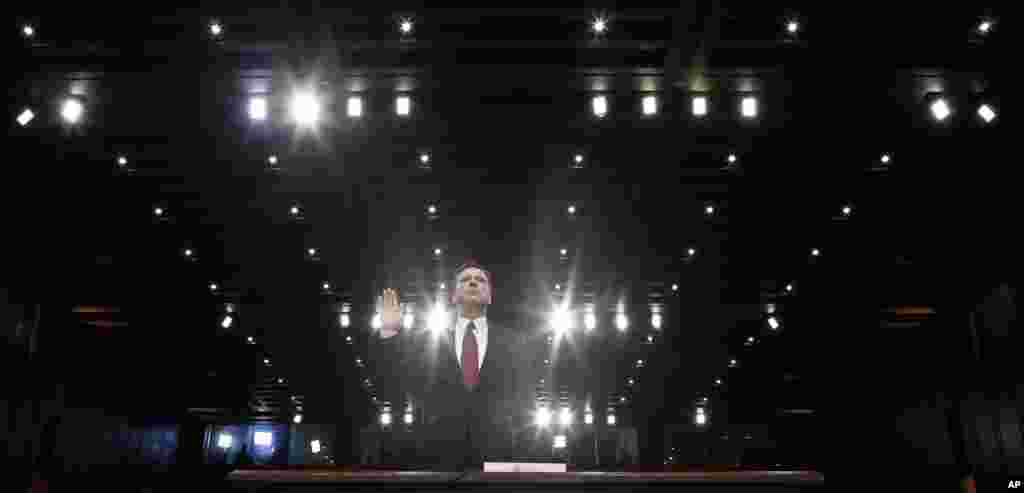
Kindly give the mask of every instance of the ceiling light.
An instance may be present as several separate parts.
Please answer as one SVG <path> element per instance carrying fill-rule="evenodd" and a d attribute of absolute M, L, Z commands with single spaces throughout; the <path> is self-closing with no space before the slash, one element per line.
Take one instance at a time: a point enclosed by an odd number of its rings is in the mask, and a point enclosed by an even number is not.
<path fill-rule="evenodd" d="M 607 114 L 608 110 L 608 104 L 607 97 L 603 95 L 597 95 L 592 98 L 592 111 L 594 115 L 599 118 L 603 118 Z"/>
<path fill-rule="evenodd" d="M 404 35 L 408 35 L 412 33 L 414 25 L 412 19 L 402 19 L 399 24 L 399 28 L 400 32 Z"/>
<path fill-rule="evenodd" d="M 210 21 L 209 30 L 212 36 L 216 37 L 220 36 L 223 32 L 223 27 L 217 20 Z"/>
<path fill-rule="evenodd" d="M 430 159 L 430 155 L 427 153 L 421 153 L 419 158 L 421 163 L 425 164 L 429 163 Z"/>
<path fill-rule="evenodd" d="M 708 101 L 706 96 L 695 96 L 692 100 L 692 112 L 694 116 L 706 116 L 708 109 Z"/>
<path fill-rule="evenodd" d="M 712 215 L 715 211 L 714 206 L 712 205 L 708 205 L 705 207 L 705 211 L 706 215 Z"/>
<path fill-rule="evenodd" d="M 937 98 L 931 103 L 930 108 L 933 117 L 939 121 L 945 120 L 952 112 L 948 103 L 944 98 Z"/>
<path fill-rule="evenodd" d="M 61 115 L 65 122 L 71 124 L 75 124 L 79 122 L 84 111 L 84 107 L 80 101 L 74 98 L 68 98 L 63 102 L 61 110 Z"/>
<path fill-rule="evenodd" d="M 311 126 L 317 123 L 320 113 L 320 104 L 315 94 L 309 91 L 299 91 L 293 95 L 291 103 L 291 109 L 294 120 L 301 125 Z"/>
<path fill-rule="evenodd" d="M 249 100 L 248 112 L 251 120 L 262 121 L 266 119 L 267 115 L 267 101 L 265 97 L 251 97 Z"/>
<path fill-rule="evenodd" d="M 595 34 L 600 35 L 606 33 L 608 28 L 608 24 L 607 19 L 601 17 L 597 17 L 592 20 L 591 24 L 591 28 Z"/>
<path fill-rule="evenodd" d="M 986 123 L 990 123 L 996 117 L 996 113 L 994 109 L 990 105 L 986 104 L 982 104 L 978 109 L 978 114 Z"/>
<path fill-rule="evenodd" d="M 569 214 L 575 214 L 576 211 L 576 207 L 574 205 L 570 205 L 567 210 Z"/>
<path fill-rule="evenodd" d="M 29 108 L 25 108 L 19 115 L 17 118 L 17 121 L 21 126 L 25 126 L 34 118 L 35 114 Z"/>
<path fill-rule="evenodd" d="M 848 205 L 844 206 L 843 206 L 841 211 L 844 216 L 849 216 L 852 212 L 852 207 Z"/>
<path fill-rule="evenodd" d="M 989 20 L 983 20 L 978 26 L 978 31 L 982 34 L 986 34 L 990 32 L 993 26 L 993 22 Z"/>
<path fill-rule="evenodd" d="M 276 165 L 278 163 L 278 159 L 276 155 L 272 155 L 268 157 L 268 163 L 272 165 Z"/>
<path fill-rule="evenodd" d="M 880 159 L 881 163 L 883 164 L 887 164 L 890 162 L 891 158 L 889 154 L 883 154 Z"/>
<path fill-rule="evenodd" d="M 27 24 L 22 27 L 22 28 L 21 32 L 23 36 L 27 38 L 31 38 L 34 37 L 35 33 L 33 26 Z"/>
<path fill-rule="evenodd" d="M 657 100 L 656 96 L 650 95 L 642 97 L 642 109 L 643 115 L 648 116 L 655 115 L 657 112 Z"/>
<path fill-rule="evenodd" d="M 748 118 L 753 118 L 757 116 L 757 99 L 752 96 L 743 97 L 741 104 L 741 112 L 743 117 Z"/>
<path fill-rule="evenodd" d="M 405 95 L 396 97 L 396 105 L 395 107 L 397 116 L 408 116 L 411 111 L 411 100 L 409 96 L 403 96 Z"/>
<path fill-rule="evenodd" d="M 728 163 L 730 163 L 731 164 L 736 162 L 737 158 L 735 154 L 729 154 L 727 159 Z"/>
<path fill-rule="evenodd" d="M 357 96 L 353 96 L 348 98 L 347 103 L 347 113 L 349 117 L 357 118 L 362 116 L 363 110 L 363 105 L 362 98 Z"/>
<path fill-rule="evenodd" d="M 117 161 L 118 165 L 121 166 L 125 166 L 127 163 L 127 158 L 124 156 L 118 156 Z"/>
<path fill-rule="evenodd" d="M 787 22 L 786 30 L 787 28 L 788 33 L 792 34 L 796 34 L 799 29 L 799 25 L 797 21 L 795 20 L 791 20 Z"/>

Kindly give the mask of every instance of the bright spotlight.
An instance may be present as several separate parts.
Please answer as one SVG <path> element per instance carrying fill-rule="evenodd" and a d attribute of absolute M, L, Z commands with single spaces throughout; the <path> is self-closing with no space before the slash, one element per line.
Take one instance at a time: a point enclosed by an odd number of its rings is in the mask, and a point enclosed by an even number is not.
<path fill-rule="evenodd" d="M 817 248 L 813 248 L 811 251 L 811 255 L 817 257 L 818 255 L 819 257 L 821 253 L 819 249 Z"/>
<path fill-rule="evenodd" d="M 992 25 L 993 25 L 991 21 L 985 20 L 980 23 L 978 27 L 978 31 L 982 34 L 986 34 L 991 31 Z"/>
<path fill-rule="evenodd" d="M 290 213 L 294 216 L 299 214 L 300 210 L 299 210 L 298 206 L 292 206 L 290 209 Z"/>
<path fill-rule="evenodd" d="M 692 100 L 692 112 L 694 116 L 706 116 L 708 109 L 708 102 L 706 96 L 695 96 Z"/>
<path fill-rule="evenodd" d="M 353 96 L 348 98 L 347 103 L 347 115 L 350 117 L 357 118 L 362 116 L 363 112 L 363 105 L 362 98 L 357 96 Z"/>
<path fill-rule="evenodd" d="M 270 361 L 269 358 L 264 358 L 264 364 L 266 365 L 270 365 Z"/>
<path fill-rule="evenodd" d="M 689 248 L 688 247 L 687 254 L 690 258 L 691 257 L 695 256 L 696 252 L 695 248 L 691 248 L 693 247 Z"/>
<path fill-rule="evenodd" d="M 978 109 L 978 114 L 986 123 L 990 123 L 996 117 L 996 113 L 990 105 L 986 104 L 982 104 Z"/>
<path fill-rule="evenodd" d="M 695 417 L 695 423 L 698 425 L 702 425 L 706 424 L 706 415 L 702 412 L 698 412 Z"/>
<path fill-rule="evenodd" d="M 672 284 L 672 291 L 678 291 L 678 284 Z"/>
<path fill-rule="evenodd" d="M 444 331 L 447 325 L 447 314 L 442 305 L 438 304 L 434 308 L 429 316 L 428 327 L 434 334 L 439 334 Z"/>
<path fill-rule="evenodd" d="M 308 255 L 312 257 L 316 255 L 316 251 L 317 252 L 315 248 L 309 248 L 307 251 Z"/>
<path fill-rule="evenodd" d="M 883 154 L 880 159 L 881 163 L 883 164 L 887 164 L 890 162 L 891 158 L 889 154 Z"/>
<path fill-rule="evenodd" d="M 561 249 L 560 250 L 560 254 L 563 256 L 567 255 L 567 249 L 563 249 L 565 248 Z"/>
<path fill-rule="evenodd" d="M 117 162 L 119 166 L 123 166 L 127 165 L 127 158 L 124 156 L 118 156 L 117 161 Z"/>
<path fill-rule="evenodd" d="M 437 211 L 436 206 L 432 205 L 428 206 L 428 213 L 431 214 L 436 214 Z"/>
<path fill-rule="evenodd" d="M 27 38 L 31 38 L 34 36 L 35 32 L 34 28 L 30 25 L 25 25 L 23 26 L 21 31 L 23 36 Z"/>
<path fill-rule="evenodd" d="M 296 414 L 293 418 L 293 423 L 298 424 L 299 424 L 302 422 L 303 418 L 304 417 L 300 414 Z"/>
<path fill-rule="evenodd" d="M 649 95 L 642 98 L 642 111 L 645 116 L 649 116 L 657 114 L 657 100 L 656 96 Z"/>
<path fill-rule="evenodd" d="M 570 311 L 564 308 L 557 308 L 552 315 L 551 322 L 552 327 L 557 333 L 561 334 L 572 328 L 572 319 Z"/>
<path fill-rule="evenodd" d="M 312 453 L 316 454 L 320 453 L 321 449 L 321 444 L 319 440 L 312 440 L 310 443 Z"/>
<path fill-rule="evenodd" d="M 339 316 L 339 321 L 342 328 L 348 328 L 350 325 L 350 315 L 346 313 L 344 313 Z"/>
<path fill-rule="evenodd" d="M 403 327 L 406 329 L 411 329 L 413 325 L 414 321 L 414 317 L 412 313 L 406 313 L 403 318 Z"/>
<path fill-rule="evenodd" d="M 772 330 L 777 330 L 780 326 L 780 324 L 776 316 L 772 316 L 767 319 L 769 325 Z"/>
<path fill-rule="evenodd" d="M 589 413 L 585 413 L 584 418 L 584 423 L 588 425 L 594 424 L 593 423 L 593 414 L 588 412 Z"/>
<path fill-rule="evenodd" d="M 623 313 L 617 313 L 615 320 L 616 326 L 619 331 L 625 331 L 628 326 L 628 320 L 627 316 Z"/>
<path fill-rule="evenodd" d="M 390 412 L 385 411 L 380 414 L 380 420 L 382 425 L 390 425 L 392 421 L 392 417 Z"/>
<path fill-rule="evenodd" d="M 275 165 L 278 163 L 278 159 L 276 155 L 272 155 L 267 158 L 269 165 Z"/>
<path fill-rule="evenodd" d="M 852 212 L 852 207 L 848 205 L 845 205 L 841 210 L 842 214 L 845 216 L 849 216 Z"/>
<path fill-rule="evenodd" d="M 21 126 L 25 126 L 34 118 L 35 114 L 30 110 L 32 109 L 25 108 L 19 115 L 16 120 Z"/>
<path fill-rule="evenodd" d="M 218 447 L 225 449 L 231 448 L 233 440 L 232 435 L 225 433 L 221 433 L 218 438 Z"/>
<path fill-rule="evenodd" d="M 413 422 L 413 414 L 408 412 L 404 414 L 404 420 L 405 424 L 412 424 Z"/>
<path fill-rule="evenodd" d="M 570 205 L 567 210 L 569 214 L 575 214 L 576 210 L 576 208 L 574 205 Z"/>
<path fill-rule="evenodd" d="M 542 427 L 546 427 L 550 424 L 551 418 L 551 414 L 549 410 L 545 407 L 539 407 L 535 413 L 535 425 Z"/>
<path fill-rule="evenodd" d="M 662 316 L 663 315 L 655 313 L 657 314 L 652 314 L 651 319 L 651 324 L 654 329 L 661 329 L 663 318 L 662 320 Z"/>
<path fill-rule="evenodd" d="M 63 103 L 61 110 L 61 115 L 65 122 L 71 124 L 75 124 L 79 122 L 84 112 L 84 107 L 79 100 L 72 98 L 68 98 Z"/>
<path fill-rule="evenodd" d="M 747 96 L 742 99 L 741 108 L 741 112 L 743 117 L 748 118 L 753 118 L 757 116 L 757 99 L 751 96 Z"/>
<path fill-rule="evenodd" d="M 713 205 L 707 205 L 705 208 L 705 213 L 706 215 L 710 215 L 714 214 L 715 210 L 715 209 Z"/>
<path fill-rule="evenodd" d="M 553 438 L 553 448 L 557 449 L 566 447 L 566 435 L 555 435 Z"/>
<path fill-rule="evenodd" d="M 787 28 L 786 26 L 787 31 L 791 34 L 796 34 L 799 29 L 799 25 L 797 21 L 793 20 L 790 20 L 787 24 Z"/>
<path fill-rule="evenodd" d="M 412 33 L 413 29 L 413 24 L 412 20 L 408 19 L 401 19 L 399 26 L 400 32 L 404 35 L 408 35 Z"/>
<path fill-rule="evenodd" d="M 154 207 L 154 215 L 158 216 L 162 216 L 165 210 L 160 207 L 156 207 L 155 209 Z"/>
<path fill-rule="evenodd" d="M 264 431 L 256 431 L 254 434 L 254 444 L 257 446 L 272 446 L 272 432 Z"/>
<path fill-rule="evenodd" d="M 600 17 L 598 17 L 592 20 L 591 27 L 594 33 L 599 35 L 603 34 L 607 32 L 608 26 L 607 19 Z"/>
<path fill-rule="evenodd" d="M 616 416 L 613 414 L 609 414 L 607 417 L 607 424 L 610 425 L 615 425 L 616 423 Z"/>
<path fill-rule="evenodd" d="M 584 317 L 584 321 L 586 330 L 590 331 L 596 329 L 597 322 L 596 315 L 592 313 L 587 313 Z"/>
<path fill-rule="evenodd" d="M 249 100 L 248 112 L 251 120 L 262 121 L 267 118 L 267 101 L 265 97 L 251 97 Z"/>
<path fill-rule="evenodd" d="M 399 116 L 408 116 L 411 111 L 411 100 L 409 96 L 398 96 L 396 99 L 396 114 Z"/>
<path fill-rule="evenodd" d="M 308 91 L 301 91 L 295 93 L 292 98 L 291 105 L 291 111 L 294 120 L 301 125 L 310 126 L 315 125 L 319 119 L 320 111 L 320 104 L 315 94 Z"/>
<path fill-rule="evenodd" d="M 330 289 L 330 285 L 328 282 L 324 282 L 323 284 L 322 282 L 322 289 L 325 290 L 325 291 Z"/>
<path fill-rule="evenodd" d="M 222 320 L 221 324 L 222 328 L 227 329 L 232 325 L 233 321 L 233 317 L 230 315 L 226 315 Z"/>
<path fill-rule="evenodd" d="M 378 313 L 374 315 L 374 316 L 371 323 L 373 329 L 380 329 L 382 326 L 382 317 L 380 313 Z"/>
<path fill-rule="evenodd" d="M 223 32 L 223 26 L 217 21 L 212 21 L 209 26 L 210 33 L 215 37 L 220 36 Z"/>
<path fill-rule="evenodd" d="M 254 343 L 254 338 L 252 336 L 248 336 L 247 338 L 247 342 L 251 344 Z"/>
<path fill-rule="evenodd" d="M 607 97 L 603 95 L 599 95 L 592 98 L 592 111 L 594 115 L 599 118 L 603 118 L 607 114 L 608 108 L 608 104 Z"/>
<path fill-rule="evenodd" d="M 934 118 L 939 121 L 945 120 L 951 113 L 951 110 L 946 100 L 942 98 L 938 98 L 930 105 L 930 109 Z"/>
<path fill-rule="evenodd" d="M 792 292 L 794 288 L 792 283 L 785 285 L 785 290 L 788 292 Z"/>
<path fill-rule="evenodd" d="M 438 248 L 435 248 L 434 251 L 434 255 L 436 256 L 440 256 L 442 253 L 442 249 Z"/>
<path fill-rule="evenodd" d="M 570 426 L 573 422 L 573 415 L 568 407 L 563 407 L 561 410 L 559 421 L 561 425 L 566 426 Z"/>
<path fill-rule="evenodd" d="M 421 153 L 419 158 L 422 165 L 423 164 L 428 164 L 430 161 L 430 155 L 427 153 Z"/>

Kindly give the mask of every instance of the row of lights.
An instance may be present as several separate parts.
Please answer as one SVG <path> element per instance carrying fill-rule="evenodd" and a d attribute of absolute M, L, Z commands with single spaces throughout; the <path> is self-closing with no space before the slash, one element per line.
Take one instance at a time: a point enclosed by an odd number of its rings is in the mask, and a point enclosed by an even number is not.
<path fill-rule="evenodd" d="M 315 126 L 321 119 L 321 103 L 312 91 L 299 91 L 293 95 L 290 107 L 292 120 L 301 126 L 308 127 Z M 82 119 L 86 110 L 83 103 L 78 97 L 68 97 L 62 103 L 59 110 L 62 120 L 69 125 L 77 125 Z M 929 102 L 928 106 L 931 116 L 938 122 L 946 121 L 954 112 L 953 107 L 948 99 L 940 94 L 928 95 Z M 268 117 L 268 104 L 266 96 L 254 96 L 249 99 L 248 112 L 250 120 L 263 123 Z M 758 115 L 758 99 L 754 96 L 742 96 L 739 107 L 740 115 L 746 119 L 755 119 Z M 600 119 L 606 118 L 610 110 L 609 96 L 604 95 L 596 95 L 591 98 L 591 110 L 593 115 Z M 990 124 L 998 115 L 996 107 L 990 102 L 978 103 L 976 113 L 983 123 Z M 349 118 L 361 118 L 364 111 L 363 98 L 359 96 L 352 96 L 347 99 L 346 112 Z M 395 113 L 401 117 L 407 117 L 411 114 L 412 100 L 409 95 L 400 95 L 395 98 Z M 642 97 L 641 111 L 644 116 L 655 116 L 659 110 L 658 96 L 648 95 Z M 696 117 L 705 117 L 708 113 L 708 96 L 692 96 L 691 112 Z M 31 108 L 24 108 L 15 120 L 22 126 L 26 126 L 34 119 L 35 115 Z M 577 164 L 582 164 L 582 156 L 576 156 Z"/>
<path fill-rule="evenodd" d="M 595 35 L 602 36 L 608 33 L 610 29 L 610 20 L 607 16 L 598 14 L 592 16 L 588 23 L 589 31 Z M 406 37 L 413 35 L 416 22 L 412 17 L 401 17 L 396 24 L 396 29 L 401 36 Z M 212 39 L 222 39 L 225 34 L 226 27 L 219 19 L 211 19 L 208 23 L 208 32 Z M 992 32 L 996 21 L 992 18 L 987 17 L 980 20 L 974 29 L 977 33 L 984 36 Z M 791 36 L 797 36 L 801 28 L 800 19 L 791 17 L 784 22 L 785 33 Z M 23 24 L 19 32 L 25 39 L 35 39 L 37 32 L 36 27 L 31 24 Z"/>

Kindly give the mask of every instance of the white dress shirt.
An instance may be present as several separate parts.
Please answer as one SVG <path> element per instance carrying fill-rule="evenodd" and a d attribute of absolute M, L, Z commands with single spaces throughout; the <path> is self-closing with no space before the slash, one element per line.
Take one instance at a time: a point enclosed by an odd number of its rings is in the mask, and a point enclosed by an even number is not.
<path fill-rule="evenodd" d="M 478 369 L 482 368 L 482 366 L 487 348 L 487 324 L 485 316 L 472 320 L 476 329 L 474 334 L 476 338 L 478 350 Z M 461 369 L 462 354 L 464 334 L 468 325 L 471 320 L 464 317 L 460 314 L 457 319 L 456 323 L 454 344 L 458 363 Z"/>

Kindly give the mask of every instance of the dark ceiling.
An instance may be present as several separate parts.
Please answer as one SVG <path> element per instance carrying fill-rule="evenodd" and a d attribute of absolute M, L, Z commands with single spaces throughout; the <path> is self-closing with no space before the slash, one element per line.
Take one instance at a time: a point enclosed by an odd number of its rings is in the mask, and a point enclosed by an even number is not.
<path fill-rule="evenodd" d="M 662 363 L 649 371 L 646 406 L 679 409 L 709 390 L 730 355 L 748 354 L 746 383 L 729 389 L 731 402 L 755 402 L 762 382 L 796 374 L 821 383 L 819 343 L 846 323 L 843 312 L 902 303 L 931 303 L 977 295 L 1013 253 L 1013 214 L 1003 122 L 982 127 L 969 108 L 982 98 L 997 101 L 1003 90 L 999 31 L 981 41 L 970 32 L 984 11 L 850 12 L 796 10 L 807 28 L 794 40 L 780 28 L 787 10 L 738 2 L 698 2 L 681 10 L 612 10 L 612 30 L 600 43 L 585 31 L 590 9 L 504 10 L 337 9 L 307 4 L 232 12 L 194 10 L 97 18 L 96 10 L 34 17 L 40 36 L 20 49 L 9 97 L 11 156 L 6 167 L 13 269 L 29 297 L 63 305 L 100 304 L 121 306 L 132 329 L 127 342 L 166 341 L 168 353 L 190 354 L 196 376 L 233 365 L 194 348 L 215 331 L 221 302 L 233 301 L 241 306 L 235 336 L 254 335 L 320 419 L 351 411 L 359 380 L 351 359 L 365 342 L 374 294 L 391 284 L 417 296 L 471 254 L 495 272 L 498 315 L 523 325 L 540 324 L 553 286 L 573 271 L 574 289 L 607 304 L 626 297 L 637 329 L 620 345 L 603 346 L 591 356 L 615 362 L 600 389 L 613 393 L 637 351 L 653 351 Z M 297 133 L 283 118 L 291 82 L 315 76 L 330 102 L 318 136 Z M 764 303 L 777 301 L 788 282 L 800 288 L 786 300 L 787 328 L 753 350 L 742 345 L 747 336 L 764 332 Z M 70 90 L 86 97 L 88 118 L 74 131 L 60 127 L 55 105 Z M 922 97 L 936 87 L 963 105 L 951 124 L 930 122 Z M 667 321 L 655 349 L 638 346 L 649 331 L 644 310 L 656 292 L 666 296 Z M 271 91 L 271 122 L 254 126 L 244 113 L 248 94 Z M 345 344 L 334 310 L 341 300 L 353 303 L 355 345 Z M 610 116 L 600 121 L 588 113 L 588 96 L 596 89 L 612 95 Z M 711 94 L 711 114 L 701 121 L 689 116 L 688 90 Z M 738 93 L 757 94 L 761 113 L 753 122 L 737 117 Z M 411 90 L 414 116 L 400 120 L 390 111 L 394 92 Z M 655 90 L 663 99 L 659 116 L 641 117 L 638 95 Z M 343 95 L 361 93 L 367 106 L 358 122 L 344 116 Z M 400 40 L 393 22 L 406 11 L 417 18 L 416 39 Z M 25 104 L 40 108 L 36 121 L 23 129 L 12 120 Z M 211 42 L 204 30 L 212 14 L 227 27 L 221 42 Z M 770 406 L 815 405 L 809 391 Z M 568 271 L 558 258 L 562 246 L 571 249 Z M 429 171 L 416 162 L 424 150 L 432 156 Z M 700 252 L 692 262 L 680 260 L 691 245 Z M 115 164 L 121 154 L 130 158 L 131 173 Z M 277 155 L 280 170 L 268 171 L 266 157 Z M 427 204 L 439 207 L 439 219 L 427 220 Z M 586 156 L 581 169 L 569 166 L 575 153 Z M 723 170 L 729 152 L 738 155 L 737 166 Z M 288 213 L 295 203 L 302 207 L 301 221 Z M 894 157 L 890 166 L 878 166 L 883 152 Z M 574 220 L 565 213 L 569 203 L 580 208 Z M 446 251 L 440 262 L 431 257 L 435 246 Z M 713 217 L 703 214 L 709 202 L 719 207 Z M 849 203 L 854 214 L 844 219 L 839 210 Z"/>

